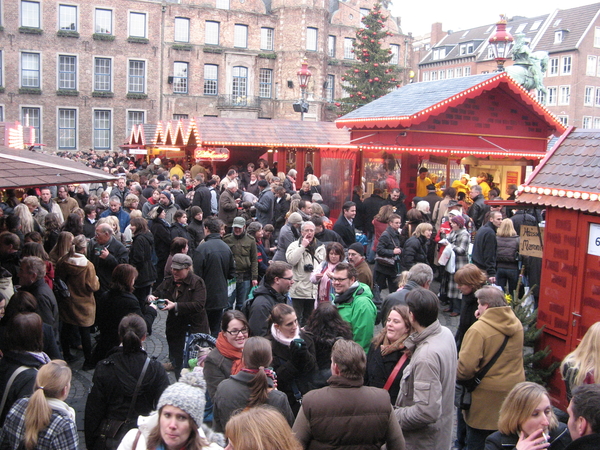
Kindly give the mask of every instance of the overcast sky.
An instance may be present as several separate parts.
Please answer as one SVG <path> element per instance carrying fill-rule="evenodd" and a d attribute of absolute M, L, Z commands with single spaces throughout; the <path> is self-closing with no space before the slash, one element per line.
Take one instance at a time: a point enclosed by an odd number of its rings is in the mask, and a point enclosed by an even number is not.
<path fill-rule="evenodd" d="M 444 31 L 450 30 L 457 31 L 493 23 L 498 20 L 500 14 L 505 14 L 509 17 L 518 16 L 532 17 L 550 13 L 557 9 L 566 9 L 572 7 L 595 3 L 589 0 L 571 0 L 567 2 L 556 0 L 535 1 L 513 0 L 505 0 L 501 2 L 496 2 L 456 0 L 431 0 L 427 2 L 399 0 L 392 0 L 391 12 L 396 17 L 400 17 L 403 33 L 413 32 L 413 36 L 419 36 L 430 31 L 432 23 L 441 22 Z"/>

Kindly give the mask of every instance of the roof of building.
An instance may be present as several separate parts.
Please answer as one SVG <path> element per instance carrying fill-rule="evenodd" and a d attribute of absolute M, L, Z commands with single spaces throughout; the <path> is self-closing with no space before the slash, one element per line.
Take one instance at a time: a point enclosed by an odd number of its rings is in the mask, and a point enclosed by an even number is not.
<path fill-rule="evenodd" d="M 600 178 L 600 130 L 577 130 L 571 127 L 561 136 L 552 149 L 541 162 L 522 187 L 522 192 L 517 198 L 516 202 L 545 206 L 551 206 L 588 212 L 600 213 L 600 186 L 598 182 Z"/>
<path fill-rule="evenodd" d="M 377 127 L 378 128 L 400 126 L 407 127 L 424 121 L 431 115 L 441 114 L 448 108 L 463 103 L 466 99 L 477 97 L 483 91 L 498 87 L 510 90 L 518 96 L 546 121 L 550 126 L 562 132 L 564 128 L 556 118 L 544 107 L 540 104 L 505 72 L 495 72 L 465 77 L 408 84 L 366 105 L 355 110 L 336 120 L 336 124 L 340 127 L 365 128 Z"/>
<path fill-rule="evenodd" d="M 578 48 L 581 40 L 585 33 L 590 31 L 590 25 L 593 23 L 600 12 L 600 3 L 593 4 L 566 9 L 557 10 L 554 14 L 550 16 L 548 26 L 540 37 L 538 42 L 534 47 L 535 50 L 543 50 L 552 53 L 567 51 Z M 561 42 L 555 43 L 555 32 L 563 30 L 563 38 Z"/>

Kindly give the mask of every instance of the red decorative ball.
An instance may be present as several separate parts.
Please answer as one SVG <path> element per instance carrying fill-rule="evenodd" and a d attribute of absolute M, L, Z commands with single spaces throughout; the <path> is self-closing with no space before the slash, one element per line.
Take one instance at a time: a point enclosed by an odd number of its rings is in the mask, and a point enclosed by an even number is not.
<path fill-rule="evenodd" d="M 339 107 L 342 105 L 339 103 L 335 103 L 335 106 Z"/>
<path fill-rule="evenodd" d="M 380 78 L 376 77 L 375 76 L 374 81 L 378 81 L 377 82 L 380 80 L 378 79 Z"/>
<path fill-rule="evenodd" d="M 371 34 L 375 35 L 378 33 L 374 32 Z"/>
<path fill-rule="evenodd" d="M 365 73 L 369 73 L 369 70 L 365 69 L 364 71 Z"/>
<path fill-rule="evenodd" d="M 360 97 L 364 100 L 367 98 L 364 96 Z"/>
<path fill-rule="evenodd" d="M 353 98 L 354 96 L 354 94 L 350 94 L 350 96 L 348 97 Z"/>
<path fill-rule="evenodd" d="M 357 73 L 360 71 L 357 69 L 355 69 L 354 72 Z"/>
<path fill-rule="evenodd" d="M 369 83 L 373 83 L 373 79 L 369 79 L 369 81 L 368 79 Z"/>
<path fill-rule="evenodd" d="M 379 64 L 378 63 L 374 63 L 374 67 L 379 67 Z"/>
<path fill-rule="evenodd" d="M 402 86 L 399 84 L 397 84 L 396 87 L 399 88 Z"/>
<path fill-rule="evenodd" d="M 360 92 L 357 92 L 357 95 L 362 95 L 362 92 L 358 91 Z"/>
<path fill-rule="evenodd" d="M 341 77 L 341 80 L 344 81 L 345 79 L 345 77 Z"/>
<path fill-rule="evenodd" d="M 375 98 L 377 96 L 373 95 L 372 94 L 372 98 Z"/>
<path fill-rule="evenodd" d="M 373 39 L 371 39 L 370 42 L 373 43 L 376 41 Z"/>

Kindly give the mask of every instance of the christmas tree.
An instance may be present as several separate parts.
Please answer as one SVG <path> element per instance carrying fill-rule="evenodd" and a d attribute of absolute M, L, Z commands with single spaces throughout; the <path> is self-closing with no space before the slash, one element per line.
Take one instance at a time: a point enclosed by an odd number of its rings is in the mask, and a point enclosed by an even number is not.
<path fill-rule="evenodd" d="M 391 49 L 382 47 L 383 39 L 387 36 L 392 36 L 391 32 L 385 30 L 385 23 L 387 19 L 382 13 L 381 4 L 376 3 L 370 13 L 362 18 L 364 28 L 357 30 L 354 45 L 354 51 L 356 58 L 359 62 L 350 68 L 341 79 L 343 87 L 348 96 L 339 100 L 336 104 L 340 109 L 341 116 L 387 94 L 394 88 L 399 86 L 397 66 L 389 64 L 393 56 Z"/>

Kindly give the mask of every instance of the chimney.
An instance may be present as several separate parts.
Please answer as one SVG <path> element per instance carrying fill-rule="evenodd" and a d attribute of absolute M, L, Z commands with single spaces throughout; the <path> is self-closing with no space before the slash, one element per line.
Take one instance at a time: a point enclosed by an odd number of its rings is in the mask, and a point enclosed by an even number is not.
<path fill-rule="evenodd" d="M 442 29 L 442 23 L 438 22 L 432 24 L 431 31 L 431 35 L 430 42 L 432 47 L 439 43 L 446 34 Z"/>

